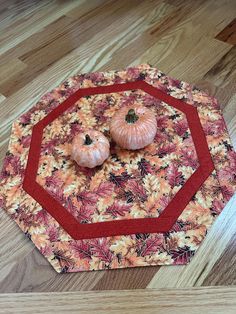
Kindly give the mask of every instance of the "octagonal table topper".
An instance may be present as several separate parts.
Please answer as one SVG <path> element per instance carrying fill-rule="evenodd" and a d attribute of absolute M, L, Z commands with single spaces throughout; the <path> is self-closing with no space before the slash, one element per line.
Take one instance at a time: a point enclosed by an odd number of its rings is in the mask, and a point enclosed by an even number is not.
<path fill-rule="evenodd" d="M 235 191 L 236 159 L 219 105 L 215 99 L 187 83 L 170 78 L 147 64 L 120 71 L 100 72 L 80 75 L 72 77 L 51 92 L 42 97 L 36 105 L 13 123 L 9 146 L 3 165 L 0 188 L 0 204 L 8 213 L 58 272 L 67 272 L 155 265 L 171 265 L 188 263 L 201 243 L 213 222 Z M 112 117 L 118 109 L 133 103 L 139 103 L 149 108 L 157 118 L 158 129 L 154 142 L 143 149 L 135 151 L 122 150 L 112 140 L 109 133 L 109 124 Z M 91 169 L 79 167 L 70 157 L 72 139 L 77 134 L 88 128 L 98 129 L 107 136 L 111 145 L 111 154 L 102 166 Z"/>

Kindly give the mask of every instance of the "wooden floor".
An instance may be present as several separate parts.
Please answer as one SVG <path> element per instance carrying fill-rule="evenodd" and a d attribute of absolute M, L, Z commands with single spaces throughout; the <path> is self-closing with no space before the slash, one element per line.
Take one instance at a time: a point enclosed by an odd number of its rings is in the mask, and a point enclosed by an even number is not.
<path fill-rule="evenodd" d="M 13 313 L 21 313 L 25 314 L 40 313 L 44 314 L 49 313 L 65 314 L 70 313 L 89 314 L 93 313 L 100 314 L 179 314 L 187 313 L 194 314 L 200 314 L 200 309 L 204 309 L 207 314 L 236 314 L 236 287 L 214 287 L 210 288 L 202 287 L 189 289 L 154 289 L 150 290 L 146 289 L 136 290 L 104 291 L 45 293 L 0 294 L 0 314 Z"/>
<path fill-rule="evenodd" d="M 236 142 L 236 0 L 121 0 L 117 1 L 87 0 L 20 0 L 0 0 L 0 162 L 6 153 L 12 121 L 29 108 L 47 91 L 56 86 L 67 77 L 77 73 L 111 69 L 121 69 L 129 65 L 149 63 L 171 76 L 193 83 L 218 98 L 221 104 L 230 134 L 235 148 Z M 216 222 L 191 263 L 187 266 L 165 267 L 150 267 L 60 275 L 55 272 L 44 258 L 4 212 L 0 210 L 0 293 L 25 292 L 54 292 L 88 290 L 109 290 L 140 289 L 145 295 L 158 293 L 147 289 L 199 287 L 204 286 L 222 286 L 236 285 L 236 195 L 226 207 Z M 7 299 L 0 299 L 0 307 L 8 305 Z M 236 295 L 236 289 L 231 288 L 229 296 Z M 219 289 L 219 298 L 225 294 Z"/>

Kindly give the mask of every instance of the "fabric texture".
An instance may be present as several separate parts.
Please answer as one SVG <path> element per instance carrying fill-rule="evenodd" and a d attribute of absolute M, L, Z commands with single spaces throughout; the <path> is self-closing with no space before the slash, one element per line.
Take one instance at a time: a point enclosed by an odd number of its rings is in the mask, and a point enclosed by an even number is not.
<path fill-rule="evenodd" d="M 170 78 L 158 70 L 146 64 L 120 71 L 101 72 L 79 75 L 71 78 L 46 95 L 31 109 L 14 122 L 8 150 L 1 173 L 0 196 L 0 206 L 5 209 L 51 264 L 57 272 L 74 272 L 92 270 L 155 265 L 187 264 L 196 251 L 214 221 L 235 191 L 236 159 L 219 105 L 215 99 L 187 83 Z M 109 123 L 116 110 L 133 103 L 140 103 L 149 108 L 156 115 L 158 128 L 154 142 L 141 150 L 135 151 L 121 150 L 112 140 L 109 133 Z M 109 139 L 111 146 L 111 156 L 102 166 L 93 169 L 81 168 L 72 161 L 70 157 L 72 139 L 79 132 L 83 132 L 87 127 L 102 131 Z"/>

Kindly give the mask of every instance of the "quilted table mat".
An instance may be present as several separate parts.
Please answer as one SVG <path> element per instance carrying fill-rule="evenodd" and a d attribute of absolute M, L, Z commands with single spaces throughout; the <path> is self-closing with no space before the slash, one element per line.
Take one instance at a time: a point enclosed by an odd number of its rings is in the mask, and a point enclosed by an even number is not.
<path fill-rule="evenodd" d="M 120 71 L 101 72 L 78 75 L 70 78 L 52 91 L 42 97 L 37 104 L 13 123 L 9 146 L 1 172 L 0 195 L 0 206 L 7 212 L 50 263 L 58 273 L 155 265 L 165 265 L 188 264 L 217 217 L 236 190 L 236 155 L 232 147 L 220 107 L 216 99 L 185 82 L 170 78 L 160 71 L 148 65 L 141 65 Z M 136 103 L 148 107 L 157 118 L 157 131 L 154 141 L 143 149 L 132 151 L 122 149 L 113 142 L 108 128 L 112 117 L 118 109 Z M 110 156 L 102 165 L 92 169 L 80 167 L 71 159 L 72 141 L 75 135 L 89 128 L 99 130 L 108 138 L 111 146 Z"/>

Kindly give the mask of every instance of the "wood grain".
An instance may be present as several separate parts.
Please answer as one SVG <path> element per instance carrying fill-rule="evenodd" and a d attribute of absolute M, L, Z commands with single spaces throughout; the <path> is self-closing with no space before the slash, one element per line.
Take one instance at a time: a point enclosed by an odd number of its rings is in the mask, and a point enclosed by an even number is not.
<path fill-rule="evenodd" d="M 4 100 L 7 98 L 1 94 L 0 95 L 0 103 Z"/>
<path fill-rule="evenodd" d="M 236 45 L 236 19 L 234 19 L 231 23 L 224 28 L 216 37 L 216 39 L 218 39 L 227 43 L 234 45 Z"/>
<path fill-rule="evenodd" d="M 121 69 L 127 66 L 148 62 L 171 76 L 193 83 L 219 99 L 232 140 L 236 149 L 236 51 L 233 36 L 228 36 L 234 26 L 236 11 L 236 4 L 234 0 L 146 0 L 142 1 L 134 0 L 127 1 L 101 0 L 86 1 L 80 0 L 60 1 L 38 0 L 28 1 L 0 0 L 0 162 L 1 164 L 7 149 L 12 123 L 16 118 L 36 103 L 42 95 L 73 74 L 99 70 Z M 162 291 L 151 291 L 155 289 L 195 287 L 218 285 L 234 285 L 236 281 L 235 249 L 236 197 L 234 197 L 217 220 L 190 264 L 186 266 L 166 267 L 147 267 L 131 269 L 79 273 L 61 275 L 56 273 L 34 246 L 4 212 L 0 210 L 0 292 L 61 292 L 52 296 L 54 300 L 51 306 L 57 306 L 62 313 L 70 305 L 66 300 L 71 300 L 71 310 L 76 311 L 79 301 L 81 312 L 91 312 L 95 304 L 101 313 L 112 310 L 112 304 L 116 301 L 113 313 L 127 313 L 149 311 L 154 313 L 162 303 L 161 314 L 166 308 L 189 311 L 191 307 L 194 313 L 199 313 L 199 308 L 190 302 L 195 298 L 199 306 L 208 306 L 209 314 L 218 307 L 219 313 L 235 313 L 233 299 L 235 292 L 233 288 L 199 288 L 194 290 Z M 24 295 L 16 301 L 16 296 L 0 297 L 0 313 L 8 301 L 13 310 L 18 301 L 21 307 L 31 298 L 32 302 L 26 312 L 33 309 L 36 303 L 40 304 L 40 309 L 51 311 L 52 307 L 44 308 L 51 295 Z M 104 303 L 105 293 L 91 292 L 91 305 L 84 293 L 60 294 L 64 291 L 142 289 L 146 290 L 131 292 L 107 292 L 110 297 L 107 307 Z M 58 304 L 59 297 L 64 301 Z M 148 309 L 149 303 L 154 309 Z M 227 302 L 228 309 L 224 311 Z"/>
<path fill-rule="evenodd" d="M 225 281 L 229 285 L 236 285 L 236 276 L 234 266 L 236 263 L 236 248 L 235 244 L 236 240 L 236 231 L 235 233 L 230 240 L 227 246 L 221 255 L 221 258 L 217 260 L 217 261 L 211 270 L 207 275 L 203 282 L 204 287 L 205 286 L 210 285 L 223 285 Z"/>
<path fill-rule="evenodd" d="M 118 289 L 116 290 L 129 289 L 139 289 L 146 288 L 148 284 L 159 269 L 159 266 L 154 266 L 150 267 L 146 267 L 145 271 L 140 267 L 134 268 L 132 272 L 129 271 L 129 269 L 122 269 L 113 271 L 113 270 L 105 272 L 102 277 L 94 287 L 93 290 L 113 290 Z"/>
<path fill-rule="evenodd" d="M 84 2 L 83 0 L 77 0 L 65 2 L 66 1 L 55 1 L 45 0 L 43 1 L 39 1 L 35 8 L 35 11 L 30 11 L 26 10 L 24 15 L 19 18 L 13 19 L 5 28 L 4 26 L 0 34 L 0 53 L 4 53 L 24 40 L 30 36 L 41 30 L 46 26 L 73 9 L 76 9 L 80 4 Z M 23 1 L 19 1 L 18 6 L 13 1 L 13 6 L 8 7 L 8 10 L 14 10 L 17 17 L 17 8 L 21 5 Z"/>
<path fill-rule="evenodd" d="M 234 80 L 235 83 L 236 71 L 235 57 L 236 55 L 236 46 L 234 46 L 204 75 L 204 79 L 209 80 L 216 85 L 219 86 L 223 87 L 233 80 Z"/>
<path fill-rule="evenodd" d="M 182 289 L 166 289 L 147 291 L 149 290 L 132 290 L 84 292 L 56 293 L 33 293 L 11 294 L 0 294 L 0 313 L 4 314 L 9 313 L 52 313 L 55 311 L 58 313 L 91 313 L 104 314 L 108 313 L 136 314 L 173 314 L 181 314 L 185 312 L 191 314 L 197 314 L 202 310 L 209 314 L 234 314 L 236 311 L 236 287 L 200 287 L 202 288 Z"/>

